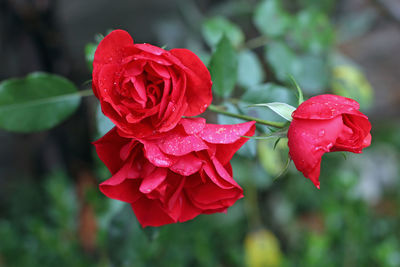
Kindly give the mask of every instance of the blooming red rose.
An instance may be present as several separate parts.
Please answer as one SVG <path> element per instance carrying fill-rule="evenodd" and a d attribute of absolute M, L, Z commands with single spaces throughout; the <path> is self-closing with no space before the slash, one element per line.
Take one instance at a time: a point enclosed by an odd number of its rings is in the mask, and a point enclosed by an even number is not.
<path fill-rule="evenodd" d="M 366 115 L 362 114 L 359 110 L 359 104 L 355 101 L 351 99 L 334 95 L 320 95 L 311 98 L 301 104 L 292 114 L 293 121 L 291 123 L 288 132 L 288 139 L 289 153 L 297 169 L 313 182 L 316 187 L 319 188 L 319 181 L 321 157 L 325 152 L 342 151 L 347 151 L 355 153 L 362 153 L 362 149 L 370 145 L 371 139 L 370 131 L 371 125 Z"/>
<path fill-rule="evenodd" d="M 242 188 L 232 179 L 232 169 L 229 161 L 233 155 L 248 139 L 240 137 L 244 135 L 249 136 L 254 135 L 255 127 L 254 121 L 235 125 L 221 125 L 205 124 L 205 120 L 201 118 L 184 119 L 172 130 L 153 138 L 136 139 L 121 137 L 115 128 L 94 143 L 99 156 L 112 173 L 112 177 L 100 185 L 100 190 L 108 197 L 130 203 L 137 218 L 143 227 L 148 226 L 160 226 L 166 224 L 186 221 L 204 213 L 224 212 L 238 199 L 242 198 Z"/>
<path fill-rule="evenodd" d="M 165 132 L 173 128 L 183 116 L 194 116 L 203 113 L 212 100 L 211 88 L 212 84 L 209 72 L 205 66 L 195 54 L 186 49 L 173 49 L 169 51 L 149 44 L 135 44 L 129 34 L 122 30 L 114 30 L 101 41 L 94 55 L 93 68 L 93 92 L 100 101 L 103 113 L 112 120 L 119 129 L 133 136 L 140 137 L 147 136 L 153 133 Z"/>

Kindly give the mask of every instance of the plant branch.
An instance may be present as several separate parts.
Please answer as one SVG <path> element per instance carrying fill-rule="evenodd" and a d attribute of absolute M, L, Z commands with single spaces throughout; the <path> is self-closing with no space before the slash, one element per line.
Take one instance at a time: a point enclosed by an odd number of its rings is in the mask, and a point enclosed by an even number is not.
<path fill-rule="evenodd" d="M 260 124 L 270 126 L 277 128 L 282 128 L 286 125 L 284 124 L 286 123 L 280 122 L 269 121 L 258 118 L 245 115 L 237 114 L 229 112 L 217 106 L 211 104 L 208 108 L 208 110 L 221 114 L 232 117 L 248 121 L 255 121 Z"/>

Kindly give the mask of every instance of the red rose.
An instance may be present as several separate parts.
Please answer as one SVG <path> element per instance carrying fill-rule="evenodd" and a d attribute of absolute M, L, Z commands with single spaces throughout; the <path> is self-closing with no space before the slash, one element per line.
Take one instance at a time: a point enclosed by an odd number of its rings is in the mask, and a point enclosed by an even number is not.
<path fill-rule="evenodd" d="M 169 51 L 149 44 L 135 44 L 129 34 L 122 30 L 115 30 L 106 36 L 100 43 L 95 53 L 93 64 L 93 92 L 100 101 L 103 113 L 112 120 L 117 127 L 128 134 L 138 137 L 148 136 L 153 133 L 165 132 L 176 126 L 182 116 L 194 116 L 204 112 L 212 100 L 211 88 L 212 84 L 209 72 L 205 66 L 195 54 L 186 49 L 173 49 Z"/>
<path fill-rule="evenodd" d="M 173 130 L 149 139 L 134 139 L 119 136 L 116 128 L 94 143 L 99 156 L 112 173 L 112 177 L 100 185 L 100 190 L 108 197 L 130 203 L 137 218 L 143 227 L 148 226 L 160 226 L 166 224 L 186 221 L 204 213 L 224 212 L 239 199 L 243 197 L 241 187 L 232 179 L 232 169 L 229 161 L 233 155 L 248 139 L 240 137 L 253 135 L 255 130 L 254 121 L 235 125 L 221 125 L 205 124 L 205 120 L 201 118 L 183 119 Z"/>
<path fill-rule="evenodd" d="M 288 139 L 289 153 L 297 169 L 313 182 L 316 187 L 319 188 L 319 181 L 321 157 L 325 152 L 342 151 L 347 151 L 355 153 L 362 153 L 362 149 L 370 145 L 371 139 L 370 131 L 371 125 L 366 115 L 362 114 L 359 110 L 359 104 L 355 101 L 351 99 L 334 95 L 320 95 L 311 98 L 301 104 L 292 114 L 293 120 L 290 125 L 288 132 Z"/>

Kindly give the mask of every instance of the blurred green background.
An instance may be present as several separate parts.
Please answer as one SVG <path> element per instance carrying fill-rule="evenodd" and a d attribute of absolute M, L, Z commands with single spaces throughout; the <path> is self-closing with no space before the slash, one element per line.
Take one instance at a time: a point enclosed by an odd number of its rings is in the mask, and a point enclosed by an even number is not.
<path fill-rule="evenodd" d="M 224 214 L 202 215 L 189 222 L 154 228 L 141 228 L 128 204 L 108 199 L 99 192 L 97 185 L 111 175 L 97 157 L 90 143 L 107 131 L 111 125 L 100 112 L 95 97 L 85 98 L 75 115 L 52 130 L 31 134 L 15 134 L 0 130 L 0 266 L 307 266 L 400 266 L 400 185 L 399 181 L 400 134 L 399 111 L 400 57 L 400 3 L 396 0 L 223 0 L 216 1 L 186 0 L 163 1 L 159 0 L 114 2 L 103 0 L 70 1 L 4 0 L 0 5 L 0 80 L 40 70 L 67 76 L 85 90 L 90 76 L 90 62 L 99 39 L 111 29 L 121 28 L 128 30 L 136 42 L 146 42 L 167 48 L 185 47 L 195 51 L 210 69 L 214 82 L 214 103 L 224 105 L 230 111 L 249 114 L 271 120 L 280 120 L 272 112 L 246 107 L 252 103 L 279 101 L 296 105 L 296 93 L 288 75 L 292 75 L 302 88 L 306 97 L 327 92 L 355 98 L 372 122 L 372 144 L 362 155 L 331 153 L 323 156 L 320 191 L 291 164 L 284 173 L 288 150 L 284 137 L 274 148 L 275 140 L 249 141 L 232 160 L 235 178 L 244 189 L 245 198 L 240 200 Z M 206 116 L 209 121 L 228 124 L 241 121 L 207 112 Z"/>

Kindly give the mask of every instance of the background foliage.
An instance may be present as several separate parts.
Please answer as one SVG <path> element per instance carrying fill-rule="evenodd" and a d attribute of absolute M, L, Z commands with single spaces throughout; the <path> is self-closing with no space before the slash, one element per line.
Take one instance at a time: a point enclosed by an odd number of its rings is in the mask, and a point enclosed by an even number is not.
<path fill-rule="evenodd" d="M 95 49 L 102 36 L 97 34 L 90 43 L 80 46 L 80 64 L 74 79 L 79 87 L 57 75 L 42 73 L 4 81 L 0 85 L 0 127 L 7 130 L 29 132 L 57 127 L 41 134 L 16 135 L 18 144 L 3 142 L 0 188 L 0 266 L 150 266 L 389 266 L 400 266 L 399 167 L 400 147 L 399 128 L 394 116 L 378 113 L 383 93 L 380 87 L 374 92 L 361 67 L 343 52 L 349 44 L 368 34 L 389 18 L 387 23 L 398 23 L 384 6 L 362 5 L 362 10 L 349 8 L 345 1 L 321 0 L 299 0 L 295 1 L 273 0 L 246 1 L 232 0 L 212 2 L 179 1 L 180 16 L 165 19 L 154 27 L 154 36 L 138 40 L 170 48 L 181 46 L 194 50 L 209 68 L 213 79 L 214 102 L 230 111 L 277 121 L 285 121 L 267 108 L 248 108 L 253 103 L 282 102 L 297 106 L 296 90 L 290 76 L 297 81 L 307 97 L 328 92 L 353 98 L 360 102 L 362 110 L 370 116 L 373 126 L 373 144 L 361 155 L 333 153 L 324 156 L 321 175 L 321 191 L 317 189 L 291 165 L 284 173 L 288 152 L 286 139 L 250 140 L 232 160 L 235 177 L 245 190 L 245 197 L 228 210 L 227 214 L 204 215 L 186 223 L 141 229 L 128 204 L 105 198 L 96 186 L 110 175 L 98 158 L 89 143 L 112 128 L 112 123 L 102 115 L 95 99 L 85 99 L 79 108 L 82 94 L 76 87 L 86 88 Z M 24 152 L 33 147 L 26 157 L 10 157 L 24 172 L 8 171 L 5 163 L 14 150 Z M 223 124 L 240 123 L 240 120 L 207 112 L 206 119 Z M 43 70 L 65 75 L 54 62 L 44 60 Z M 62 48 L 61 44 L 45 43 L 44 49 L 58 55 L 54 47 Z M 95 32 L 107 33 L 108 28 L 120 28 L 124 25 L 110 23 Z M 259 127 L 259 134 L 268 134 L 272 129 Z M 157 12 L 155 6 L 148 6 L 148 13 Z M 45 103 L 45 107 L 37 108 L 36 103 Z M 8 133 L 0 132 L 5 141 Z M 12 11 L 18 4 L 7 6 Z M 74 117 L 64 121 L 75 112 Z"/>

